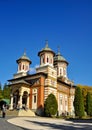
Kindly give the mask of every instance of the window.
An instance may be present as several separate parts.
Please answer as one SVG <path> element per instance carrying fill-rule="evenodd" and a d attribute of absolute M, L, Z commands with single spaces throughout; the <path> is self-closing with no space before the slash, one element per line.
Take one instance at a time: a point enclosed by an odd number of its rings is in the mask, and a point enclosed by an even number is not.
<path fill-rule="evenodd" d="M 44 56 L 43 58 L 43 64 L 44 62 Z"/>
<path fill-rule="evenodd" d="M 24 64 L 23 66 L 23 71 L 24 69 Z"/>
<path fill-rule="evenodd" d="M 60 68 L 60 77 L 62 74 L 62 70 Z"/>
<path fill-rule="evenodd" d="M 65 101 L 65 106 L 67 106 L 67 101 Z"/>
<path fill-rule="evenodd" d="M 62 106 L 62 99 L 60 99 L 60 103 Z"/>
<path fill-rule="evenodd" d="M 49 62 L 49 58 L 47 56 L 47 64 Z"/>
<path fill-rule="evenodd" d="M 19 70 L 21 70 L 21 64 L 19 64 Z"/>
<path fill-rule="evenodd" d="M 36 95 L 34 95 L 34 103 L 36 103 Z"/>
<path fill-rule="evenodd" d="M 52 59 L 51 57 L 50 62 L 52 65 Z"/>

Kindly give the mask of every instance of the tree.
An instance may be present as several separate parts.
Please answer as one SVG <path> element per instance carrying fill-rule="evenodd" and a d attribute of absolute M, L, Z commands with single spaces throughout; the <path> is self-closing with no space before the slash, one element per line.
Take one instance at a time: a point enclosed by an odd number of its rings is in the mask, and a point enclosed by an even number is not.
<path fill-rule="evenodd" d="M 53 94 L 49 94 L 45 102 L 44 108 L 45 114 L 46 116 L 50 116 L 51 118 L 51 116 L 56 114 L 58 109 L 58 106 L 56 98 Z"/>
<path fill-rule="evenodd" d="M 90 93 L 91 92 L 88 92 L 86 98 L 86 110 L 88 115 L 91 116 L 92 116 L 92 97 Z"/>
<path fill-rule="evenodd" d="M 10 88 L 5 82 L 3 89 L 3 98 L 11 99 L 10 98 Z"/>
<path fill-rule="evenodd" d="M 87 111 L 86 108 L 87 110 L 86 105 L 87 107 L 86 102 L 86 97 L 88 92 L 90 92 L 91 96 L 92 94 L 92 86 L 86 86 L 82 85 L 78 84 L 80 85 L 76 85 L 82 89 L 82 93 L 84 101 L 84 107 L 85 111 Z"/>
<path fill-rule="evenodd" d="M 2 86 L 0 82 L 0 84 L 0 100 L 4 98 L 3 97 Z"/>
<path fill-rule="evenodd" d="M 75 115 L 79 117 L 80 118 L 82 118 L 84 115 L 84 104 L 83 100 L 82 91 L 80 87 L 76 87 L 75 92 L 74 105 L 75 111 Z"/>
<path fill-rule="evenodd" d="M 88 87 L 83 87 L 82 89 L 82 93 L 84 101 L 84 109 L 86 112 L 86 98 L 88 90 Z"/>

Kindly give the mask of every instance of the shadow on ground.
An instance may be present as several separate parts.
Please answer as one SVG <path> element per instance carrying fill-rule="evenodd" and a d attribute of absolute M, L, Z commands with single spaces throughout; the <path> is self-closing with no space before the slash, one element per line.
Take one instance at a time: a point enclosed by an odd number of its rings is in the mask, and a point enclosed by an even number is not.
<path fill-rule="evenodd" d="M 70 123 L 60 124 L 62 125 L 54 123 L 50 123 L 35 121 L 33 121 L 25 120 L 31 123 L 34 123 L 34 125 L 37 124 L 35 125 L 43 126 L 44 128 L 44 130 L 46 130 L 45 127 L 49 127 L 49 128 L 55 130 L 53 129 L 62 130 L 85 130 L 83 129 L 88 130 L 92 130 L 92 125 L 87 124 L 89 125 L 85 124 L 77 124 L 77 125 L 72 122 Z M 30 128 L 30 130 L 31 130 L 31 129 Z"/>
<path fill-rule="evenodd" d="M 66 119 L 66 121 L 71 121 L 75 123 L 92 123 L 92 119 Z"/>

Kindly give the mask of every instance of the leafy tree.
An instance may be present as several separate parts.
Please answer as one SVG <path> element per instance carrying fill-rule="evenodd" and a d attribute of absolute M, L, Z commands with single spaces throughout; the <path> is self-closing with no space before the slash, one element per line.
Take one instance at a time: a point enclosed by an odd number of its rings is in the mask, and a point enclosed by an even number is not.
<path fill-rule="evenodd" d="M 86 112 L 86 98 L 88 91 L 88 87 L 83 87 L 82 89 L 82 93 L 84 101 L 84 109 Z"/>
<path fill-rule="evenodd" d="M 88 115 L 91 116 L 92 116 L 92 97 L 90 93 L 91 92 L 88 92 L 86 98 L 86 110 Z"/>
<path fill-rule="evenodd" d="M 3 98 L 7 98 L 8 100 L 10 97 L 10 88 L 5 82 L 3 89 Z"/>
<path fill-rule="evenodd" d="M 74 105 L 75 111 L 75 115 L 79 117 L 80 118 L 82 118 L 84 115 L 84 104 L 83 100 L 82 91 L 80 87 L 76 87 L 75 92 Z"/>
<path fill-rule="evenodd" d="M 86 97 L 88 92 L 90 92 L 91 96 L 92 94 L 92 86 L 88 86 L 82 85 L 78 84 L 80 85 L 76 85 L 82 89 L 82 93 L 84 101 L 84 107 L 85 111 L 87 111 L 86 108 L 87 110 L 86 105 Z"/>
<path fill-rule="evenodd" d="M 0 84 L 0 100 L 4 98 L 3 97 L 2 86 L 0 82 Z"/>
<path fill-rule="evenodd" d="M 44 109 L 46 117 L 47 116 L 51 116 L 56 114 L 58 109 L 58 106 L 56 98 L 53 94 L 49 94 L 45 102 Z"/>

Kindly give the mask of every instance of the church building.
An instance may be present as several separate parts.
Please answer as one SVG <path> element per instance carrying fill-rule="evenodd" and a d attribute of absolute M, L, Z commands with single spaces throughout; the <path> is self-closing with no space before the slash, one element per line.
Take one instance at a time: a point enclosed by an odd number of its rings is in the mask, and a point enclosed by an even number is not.
<path fill-rule="evenodd" d="M 62 115 L 64 113 L 68 113 L 71 115 L 73 114 L 74 110 L 73 104 L 74 98 L 75 88 L 74 84 L 68 77 L 67 72 L 67 68 L 69 63 L 67 61 L 61 54 L 59 49 L 57 55 L 48 45 L 48 41 L 46 41 L 46 45 L 45 46 L 42 50 L 38 52 L 39 60 L 40 58 L 40 63 L 39 67 L 36 68 L 36 73 L 34 74 L 30 74 L 29 72 L 31 63 L 32 63 L 30 59 L 27 56 L 25 52 L 19 59 L 16 60 L 16 61 L 18 65 L 18 69 L 16 74 L 13 75 L 13 79 L 8 80 L 11 88 L 11 101 L 10 108 L 11 110 L 19 108 L 20 109 L 24 108 L 22 107 L 25 106 L 26 106 L 26 108 L 31 110 L 35 112 L 40 115 L 43 115 L 44 103 L 49 94 L 54 94 L 57 100 L 58 106 L 58 111 L 59 115 Z"/>

